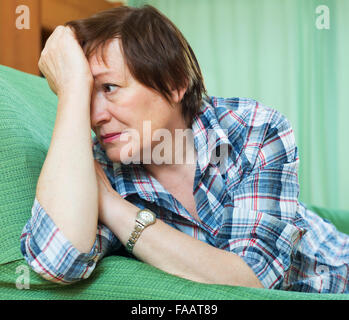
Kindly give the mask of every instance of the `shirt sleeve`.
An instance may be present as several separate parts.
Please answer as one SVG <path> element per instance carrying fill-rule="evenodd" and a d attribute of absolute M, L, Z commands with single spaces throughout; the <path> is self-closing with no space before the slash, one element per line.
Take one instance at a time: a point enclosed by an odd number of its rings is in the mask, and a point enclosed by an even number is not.
<path fill-rule="evenodd" d="M 62 233 L 50 217 L 45 211 L 36 198 L 32 209 L 32 216 L 24 227 L 20 238 L 21 246 L 21 251 L 25 259 L 32 269 L 46 279 L 61 284 L 69 284 L 89 277 L 100 259 L 121 247 L 121 243 L 107 227 L 101 224 L 97 225 L 96 239 L 90 252 L 88 253 L 80 253 Z"/>
<path fill-rule="evenodd" d="M 32 209 L 32 216 L 24 227 L 20 239 L 21 247 L 21 251 L 25 259 L 32 269 L 46 279 L 61 284 L 69 284 L 89 277 L 96 266 L 97 262 L 101 260 L 104 256 L 108 255 L 122 247 L 120 240 L 104 225 L 99 223 L 97 226 L 96 237 L 94 244 L 89 253 L 80 253 L 62 233 L 35 197 Z M 105 152 L 100 146 L 96 137 L 92 138 L 92 149 L 94 158 L 100 163 L 110 182 L 113 183 L 113 164 L 108 158 Z"/>
<path fill-rule="evenodd" d="M 224 224 L 220 233 L 226 235 L 221 247 L 238 255 L 245 261 L 254 272 L 265 288 L 280 288 L 291 267 L 293 254 L 304 231 L 297 222 L 299 218 L 297 213 L 299 188 L 297 172 L 298 168 L 298 154 L 292 129 L 287 119 L 275 111 L 267 126 L 259 124 L 251 128 L 246 144 L 246 153 L 249 160 L 254 159 L 250 172 L 243 178 L 239 185 L 233 193 L 233 212 L 229 216 L 229 222 Z M 255 124 L 259 123 L 256 119 Z M 259 137 L 263 138 L 258 141 Z M 255 153 L 255 157 L 251 156 Z"/>

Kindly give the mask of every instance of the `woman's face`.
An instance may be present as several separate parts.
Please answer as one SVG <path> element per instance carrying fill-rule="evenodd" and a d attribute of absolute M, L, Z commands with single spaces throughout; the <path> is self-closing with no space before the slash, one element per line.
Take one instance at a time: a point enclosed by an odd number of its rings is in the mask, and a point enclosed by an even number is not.
<path fill-rule="evenodd" d="M 105 65 L 100 55 L 95 54 L 90 57 L 89 62 L 94 81 L 91 104 L 91 127 L 105 151 L 109 159 L 114 162 L 125 162 L 130 159 L 141 159 L 149 154 L 157 142 L 152 142 L 153 131 L 164 128 L 174 132 L 175 127 L 181 127 L 183 120 L 178 100 L 184 93 L 174 94 L 174 102 L 176 107 L 172 107 L 159 93 L 143 85 L 132 77 L 125 63 L 121 51 L 119 39 L 114 39 L 108 43 L 105 49 Z M 120 133 L 115 138 L 105 139 L 101 137 L 111 133 Z M 147 133 L 143 132 L 144 126 Z"/>

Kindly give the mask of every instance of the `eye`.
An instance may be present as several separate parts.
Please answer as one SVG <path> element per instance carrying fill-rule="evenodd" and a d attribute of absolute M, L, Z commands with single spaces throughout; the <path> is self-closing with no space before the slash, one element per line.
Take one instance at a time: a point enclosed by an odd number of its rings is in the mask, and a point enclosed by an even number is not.
<path fill-rule="evenodd" d="M 107 93 L 112 93 L 118 86 L 114 84 L 106 83 L 102 85 L 103 91 Z"/>

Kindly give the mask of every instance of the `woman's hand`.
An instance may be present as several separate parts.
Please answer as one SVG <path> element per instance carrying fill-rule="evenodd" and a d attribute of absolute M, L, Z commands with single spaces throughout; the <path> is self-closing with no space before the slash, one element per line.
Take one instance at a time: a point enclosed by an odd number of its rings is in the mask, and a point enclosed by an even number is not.
<path fill-rule="evenodd" d="M 82 49 L 77 40 L 74 32 L 70 27 L 58 26 L 49 37 L 43 50 L 38 65 L 40 70 L 46 78 L 51 89 L 57 96 L 64 94 L 69 91 L 76 92 L 86 89 L 91 90 L 93 82 L 93 77 L 88 62 Z"/>
<path fill-rule="evenodd" d="M 94 159 L 96 175 L 98 184 L 98 204 L 99 219 L 102 223 L 108 226 L 108 220 L 112 215 L 113 210 L 118 209 L 115 207 L 116 201 L 124 202 L 125 201 L 112 187 L 104 171 L 99 163 Z"/>

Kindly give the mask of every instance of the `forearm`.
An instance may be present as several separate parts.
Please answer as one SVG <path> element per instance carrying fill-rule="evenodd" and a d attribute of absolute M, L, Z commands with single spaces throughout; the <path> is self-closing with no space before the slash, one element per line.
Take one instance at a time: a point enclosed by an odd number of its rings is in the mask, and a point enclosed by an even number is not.
<path fill-rule="evenodd" d="M 59 100 L 55 125 L 50 146 L 37 184 L 36 195 L 40 203 L 61 231 L 80 252 L 89 252 L 95 239 L 98 217 L 98 191 L 91 142 L 90 111 L 90 98 L 89 91 L 83 91 L 78 94 L 63 95 Z"/>
<path fill-rule="evenodd" d="M 168 273 L 197 282 L 216 284 L 235 285 L 250 287 L 262 287 L 261 283 L 247 264 L 238 256 L 232 253 L 213 247 L 208 244 L 194 238 L 171 227 L 159 219 L 157 219 L 156 223 L 148 227 L 143 231 L 134 248 L 133 253 L 137 258 Z M 135 206 L 125 200 L 116 199 L 114 207 L 108 214 L 107 219 L 109 227 L 125 246 L 134 228 L 136 215 L 139 209 Z"/>

